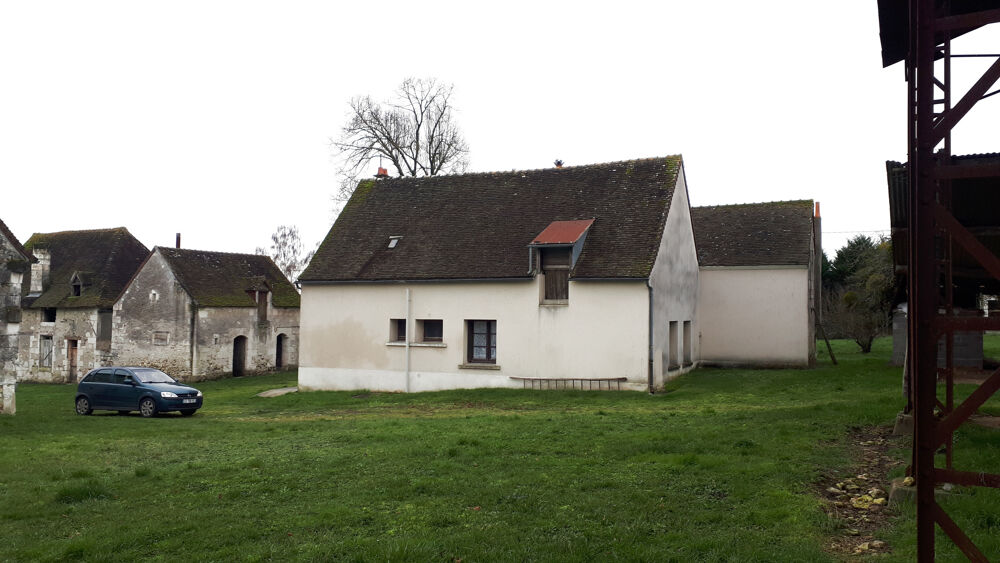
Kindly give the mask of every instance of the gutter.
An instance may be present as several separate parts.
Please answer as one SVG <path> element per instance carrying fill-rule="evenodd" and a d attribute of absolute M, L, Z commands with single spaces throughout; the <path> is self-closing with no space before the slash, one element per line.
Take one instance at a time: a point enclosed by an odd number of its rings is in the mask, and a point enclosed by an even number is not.
<path fill-rule="evenodd" d="M 653 320 L 653 314 L 654 310 L 653 306 L 654 296 L 653 290 L 649 277 L 646 282 L 648 293 L 648 366 L 647 370 L 648 382 L 648 390 L 649 394 L 654 394 L 654 375 L 653 373 L 654 367 Z"/>

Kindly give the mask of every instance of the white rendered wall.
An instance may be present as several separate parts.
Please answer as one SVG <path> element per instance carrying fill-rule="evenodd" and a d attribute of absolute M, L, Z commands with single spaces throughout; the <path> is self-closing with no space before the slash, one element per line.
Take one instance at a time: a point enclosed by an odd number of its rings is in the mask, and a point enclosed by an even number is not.
<path fill-rule="evenodd" d="M 653 386 L 658 389 L 666 381 L 692 368 L 694 360 L 698 358 L 696 310 L 698 299 L 699 271 L 684 172 L 681 167 L 666 221 L 660 248 L 651 275 L 651 285 L 653 289 L 653 360 Z M 684 321 L 691 323 L 690 336 L 691 362 L 683 362 L 684 330 Z M 671 367 L 668 360 L 671 348 L 675 348 L 682 362 L 675 367 Z M 669 330 L 670 322 L 676 322 L 678 327 L 676 338 L 671 339 Z"/>
<path fill-rule="evenodd" d="M 756 365 L 772 367 L 810 365 L 811 333 L 809 310 L 809 282 L 808 270 L 805 266 L 796 268 L 751 269 L 745 268 L 703 268 L 699 275 L 698 326 L 700 345 L 700 358 L 702 362 L 726 365 Z"/>
<path fill-rule="evenodd" d="M 585 378 L 628 377 L 622 388 L 645 389 L 647 384 L 648 331 L 648 295 L 645 281 L 611 282 L 570 282 L 568 306 L 539 305 L 540 286 L 537 280 L 496 282 L 305 285 L 302 293 L 299 385 L 301 389 L 412 391 L 486 387 L 521 387 L 523 383 L 509 376 L 549 378 Z M 416 334 L 415 319 L 442 319 L 443 343 L 428 345 L 410 345 L 410 377 L 406 373 L 406 347 L 390 343 L 390 319 L 406 317 L 406 288 L 411 289 L 411 321 L 408 332 L 411 342 Z M 466 320 L 497 320 L 497 369 L 466 369 Z"/>

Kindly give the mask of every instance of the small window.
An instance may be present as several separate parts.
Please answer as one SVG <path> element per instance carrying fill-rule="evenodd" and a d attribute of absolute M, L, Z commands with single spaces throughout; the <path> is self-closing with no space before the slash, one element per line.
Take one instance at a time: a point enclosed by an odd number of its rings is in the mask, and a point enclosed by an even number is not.
<path fill-rule="evenodd" d="M 56 308 L 42 308 L 42 322 L 47 322 L 51 323 L 56 321 Z"/>
<path fill-rule="evenodd" d="M 150 291 L 149 296 L 149 300 L 152 304 L 153 303 L 157 302 L 159 299 L 159 293 L 155 289 Z"/>
<path fill-rule="evenodd" d="M 567 247 L 558 247 L 554 248 L 544 248 L 540 250 L 540 262 L 542 273 L 544 277 L 544 300 L 565 302 L 568 298 L 568 289 L 569 273 L 571 265 L 571 249 Z"/>
<path fill-rule="evenodd" d="M 389 239 L 388 248 L 390 249 L 395 249 L 399 242 L 403 237 L 401 236 L 390 236 Z"/>
<path fill-rule="evenodd" d="M 158 346 L 164 346 L 168 345 L 169 341 L 169 332 L 165 331 L 154 331 L 153 334 L 153 345 Z"/>
<path fill-rule="evenodd" d="M 678 322 L 676 321 L 669 321 L 668 336 L 668 369 L 677 369 L 680 367 L 678 350 L 680 341 L 679 339 Z"/>
<path fill-rule="evenodd" d="M 43 367 L 52 368 L 53 339 L 52 336 L 44 336 L 40 336 L 39 366 Z"/>
<path fill-rule="evenodd" d="M 691 321 L 683 321 L 683 365 L 686 366 L 692 365 L 692 330 Z"/>
<path fill-rule="evenodd" d="M 496 363 L 497 337 L 497 324 L 495 320 L 467 320 L 468 338 L 467 355 L 469 363 Z"/>
<path fill-rule="evenodd" d="M 81 296 L 82 292 L 82 282 L 77 278 L 72 284 L 72 296 L 77 297 Z"/>
<path fill-rule="evenodd" d="M 406 319 L 390 319 L 390 341 L 405 342 L 406 340 Z"/>
<path fill-rule="evenodd" d="M 426 342 L 441 342 L 443 338 L 443 321 L 439 319 L 425 319 L 416 321 L 421 334 L 421 341 Z"/>

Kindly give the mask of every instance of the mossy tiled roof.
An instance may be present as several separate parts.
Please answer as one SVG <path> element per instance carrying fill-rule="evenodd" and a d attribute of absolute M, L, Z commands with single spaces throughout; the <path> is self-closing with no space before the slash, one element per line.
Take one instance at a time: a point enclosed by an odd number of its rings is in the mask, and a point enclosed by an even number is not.
<path fill-rule="evenodd" d="M 51 259 L 49 282 L 42 294 L 30 304 L 32 308 L 108 308 L 112 306 L 133 275 L 149 254 L 149 250 L 124 227 L 109 229 L 88 230 L 33 234 L 24 244 L 26 249 L 44 248 L 49 251 Z M 73 296 L 71 282 L 73 274 L 80 274 L 84 283 L 80 296 Z"/>
<path fill-rule="evenodd" d="M 24 259 L 30 262 L 34 262 L 35 260 L 34 256 L 23 246 L 9 229 L 5 223 L 0 218 L 0 234 L 7 239 L 10 244 L 16 251 L 22 255 Z"/>
<path fill-rule="evenodd" d="M 797 200 L 792 201 L 697 207 L 691 209 L 693 227 L 699 266 L 720 266 L 727 267 L 808 265 L 811 251 L 813 222 L 813 200 Z"/>
<path fill-rule="evenodd" d="M 272 305 L 276 307 L 299 307 L 299 293 L 268 256 L 218 252 L 162 247 L 157 247 L 153 250 L 160 253 L 168 263 L 178 281 L 199 307 L 252 307 L 257 304 L 245 291 L 269 289 L 272 293 Z"/>
<path fill-rule="evenodd" d="M 300 279 L 305 282 L 353 281 L 528 278 L 528 244 L 553 221 L 595 219 L 573 273 L 573 278 L 647 278 L 652 270 L 682 163 L 680 156 L 548 169 L 361 181 Z M 390 237 L 402 237 L 394 248 L 388 248 Z"/>

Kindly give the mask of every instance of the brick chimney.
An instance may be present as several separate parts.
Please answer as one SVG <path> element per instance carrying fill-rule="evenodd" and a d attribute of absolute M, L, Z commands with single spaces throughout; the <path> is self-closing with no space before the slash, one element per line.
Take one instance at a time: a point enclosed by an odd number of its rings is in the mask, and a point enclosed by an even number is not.
<path fill-rule="evenodd" d="M 388 178 L 388 172 L 386 168 L 380 166 L 376 175 L 374 176 L 377 178 Z"/>

